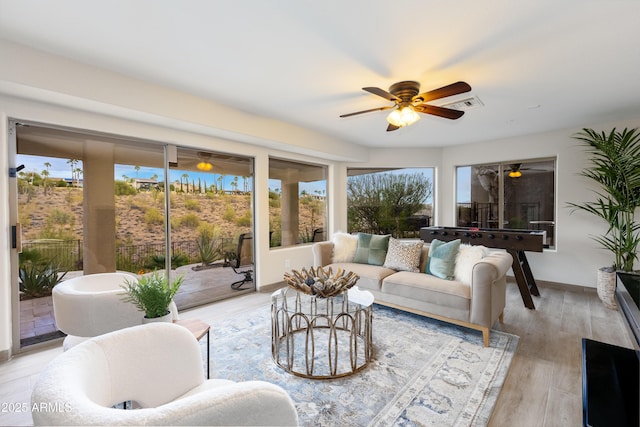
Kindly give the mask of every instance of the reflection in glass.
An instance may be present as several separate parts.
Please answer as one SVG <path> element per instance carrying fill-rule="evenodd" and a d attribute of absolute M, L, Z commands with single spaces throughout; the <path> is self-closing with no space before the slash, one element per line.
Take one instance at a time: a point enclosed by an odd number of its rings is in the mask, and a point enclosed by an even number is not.
<path fill-rule="evenodd" d="M 553 248 L 555 244 L 555 160 L 546 160 L 524 161 L 508 163 L 484 165 L 464 166 L 457 168 L 457 226 L 466 227 L 541 230 L 546 232 L 546 245 Z"/>

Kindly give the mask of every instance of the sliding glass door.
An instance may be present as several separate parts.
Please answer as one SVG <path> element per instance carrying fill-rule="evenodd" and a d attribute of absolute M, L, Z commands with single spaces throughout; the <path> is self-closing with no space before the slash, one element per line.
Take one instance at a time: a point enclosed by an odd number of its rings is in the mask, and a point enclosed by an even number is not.
<path fill-rule="evenodd" d="M 253 230 L 253 162 L 251 158 L 172 146 L 113 135 L 97 134 L 30 123 L 10 122 L 10 130 L 14 132 L 15 188 L 10 195 L 13 218 L 16 224 L 14 285 L 14 321 L 18 326 L 13 339 L 23 347 L 62 336 L 56 327 L 53 314 L 51 292 L 57 283 L 77 276 L 104 272 L 123 271 L 141 275 L 160 270 L 185 276 L 184 284 L 176 298 L 179 310 L 256 289 L 252 279 L 237 290 L 230 287 L 243 272 L 235 270 L 239 235 L 250 235 Z"/>

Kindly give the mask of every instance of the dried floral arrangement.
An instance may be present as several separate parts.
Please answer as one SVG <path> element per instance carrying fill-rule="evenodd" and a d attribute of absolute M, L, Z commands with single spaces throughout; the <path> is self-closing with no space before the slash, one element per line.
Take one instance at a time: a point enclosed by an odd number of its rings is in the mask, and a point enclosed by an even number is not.
<path fill-rule="evenodd" d="M 313 267 L 308 270 L 303 267 L 301 271 L 293 270 L 289 273 L 284 273 L 284 278 L 289 287 L 306 294 L 313 295 L 324 298 L 331 297 L 347 290 L 352 287 L 357 283 L 359 276 L 355 273 L 338 268 L 337 272 L 334 275 L 331 266 L 326 270 L 321 267 L 313 268 Z"/>

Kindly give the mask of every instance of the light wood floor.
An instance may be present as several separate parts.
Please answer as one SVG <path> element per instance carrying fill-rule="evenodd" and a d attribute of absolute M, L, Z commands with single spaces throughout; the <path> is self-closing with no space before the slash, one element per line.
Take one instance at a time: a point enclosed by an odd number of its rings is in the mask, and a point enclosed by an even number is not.
<path fill-rule="evenodd" d="M 585 337 L 631 348 L 632 344 L 620 312 L 606 309 L 599 301 L 594 290 L 540 286 L 541 297 L 533 297 L 537 310 L 530 310 L 524 307 L 516 285 L 511 282 L 508 287 L 508 301 L 504 316 L 504 324 L 494 326 L 497 329 L 520 336 L 519 345 L 504 386 L 501 391 L 489 426 L 536 426 L 559 427 L 582 425 L 581 366 L 581 338 Z M 29 404 L 31 389 L 42 367 L 62 351 L 60 344 L 23 353 L 0 365 L 0 405 L 0 426 L 31 425 L 31 415 L 27 413 L 4 410 L 12 408 L 6 404 Z M 255 293 L 219 302 L 203 307 L 181 312 L 181 318 L 198 318 L 213 325 L 227 317 L 269 303 L 270 293 Z M 212 329 L 212 345 L 215 345 L 215 325 Z"/>

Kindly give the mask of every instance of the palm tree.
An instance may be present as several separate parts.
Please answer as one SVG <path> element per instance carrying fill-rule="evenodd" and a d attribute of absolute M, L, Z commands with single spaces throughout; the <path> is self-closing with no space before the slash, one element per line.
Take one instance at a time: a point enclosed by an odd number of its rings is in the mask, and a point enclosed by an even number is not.
<path fill-rule="evenodd" d="M 76 187 L 80 187 L 80 183 L 79 183 L 81 175 L 82 175 L 83 171 L 81 168 L 76 168 L 74 169 L 75 175 Z"/>
<path fill-rule="evenodd" d="M 180 184 L 181 192 L 184 192 L 182 179 L 183 177 L 185 184 L 186 182 L 187 188 L 187 193 L 188 191 L 188 177 L 189 177 L 187 173 L 183 173 L 181 177 Z"/>
<path fill-rule="evenodd" d="M 582 171 L 581 175 L 598 184 L 595 201 L 568 204 L 574 209 L 587 212 L 608 223 L 608 230 L 601 236 L 592 236 L 594 240 L 614 255 L 614 269 L 633 270 L 634 261 L 638 259 L 638 247 L 640 243 L 640 224 L 634 218 L 636 210 L 640 207 L 640 134 L 637 129 L 618 131 L 614 128 L 609 134 L 596 132 L 591 129 L 585 129 L 573 137 L 584 144 L 590 157 L 590 166 Z"/>

